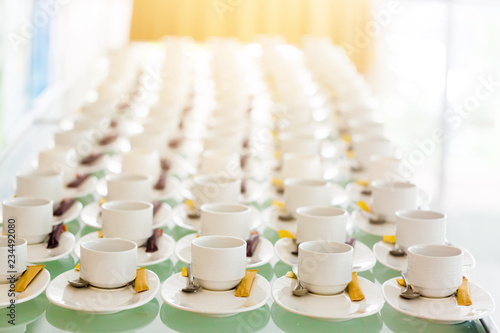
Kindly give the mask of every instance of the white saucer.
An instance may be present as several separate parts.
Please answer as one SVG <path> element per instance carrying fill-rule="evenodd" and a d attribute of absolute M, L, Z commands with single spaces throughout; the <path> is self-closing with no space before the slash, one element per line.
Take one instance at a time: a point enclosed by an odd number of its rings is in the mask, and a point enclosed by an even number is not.
<path fill-rule="evenodd" d="M 190 230 L 199 232 L 201 228 L 201 218 L 195 219 L 191 219 L 187 217 L 187 211 L 190 209 L 185 203 L 175 206 L 172 213 L 174 223 L 178 226 Z M 261 217 L 260 213 L 257 208 L 252 206 L 248 206 L 252 209 L 252 222 L 251 229 L 254 230 L 260 225 L 261 221 Z"/>
<path fill-rule="evenodd" d="M 87 225 L 94 228 L 101 229 L 102 227 L 102 218 L 99 213 L 101 209 L 98 202 L 93 202 L 85 206 L 81 214 L 80 219 Z M 168 204 L 162 203 L 162 205 L 157 212 L 153 219 L 153 229 L 161 227 L 165 225 L 168 221 L 170 214 L 172 210 Z"/>
<path fill-rule="evenodd" d="M 199 289 L 196 293 L 185 293 L 180 290 L 186 286 L 187 278 L 182 276 L 182 273 L 178 273 L 169 277 L 164 283 L 161 290 L 161 297 L 168 305 L 181 310 L 192 312 L 211 317 L 221 317 L 235 315 L 239 313 L 255 310 L 266 304 L 271 292 L 270 284 L 265 278 L 257 274 L 254 279 L 249 297 L 235 297 L 235 289 L 227 291 L 211 291 L 203 289 Z"/>
<path fill-rule="evenodd" d="M 261 235 L 259 238 L 259 242 L 252 258 L 248 258 L 247 268 L 251 268 L 260 266 L 265 264 L 269 262 L 274 256 L 273 247 L 272 243 Z M 191 263 L 191 244 L 192 240 L 196 238 L 198 234 L 194 233 L 195 234 L 190 234 L 178 240 L 175 247 L 175 253 L 178 259 L 183 262 L 187 264 Z"/>
<path fill-rule="evenodd" d="M 24 291 L 16 294 L 16 305 L 30 300 L 35 298 L 43 292 L 47 287 L 50 282 L 50 273 L 44 268 L 31 282 Z M 10 302 L 11 297 L 8 297 L 10 286 L 9 282 L 5 284 L 0 284 L 0 309 L 8 307 L 11 303 Z"/>
<path fill-rule="evenodd" d="M 59 240 L 59 244 L 56 248 L 48 249 L 47 246 L 48 242 L 46 240 L 42 243 L 30 245 L 27 246 L 27 261 L 30 263 L 41 263 L 53 261 L 57 260 L 66 256 L 70 254 L 73 249 L 75 245 L 75 236 L 70 232 L 66 231 L 61 234 Z"/>
<path fill-rule="evenodd" d="M 388 222 L 381 224 L 373 224 L 369 222 L 368 218 L 358 211 L 354 211 L 351 216 L 356 226 L 363 231 L 369 234 L 377 236 L 394 235 L 396 231 L 396 227 L 395 223 Z"/>
<path fill-rule="evenodd" d="M 98 182 L 98 178 L 94 176 L 90 176 L 82 183 L 76 188 L 72 188 L 65 186 L 63 189 L 63 197 L 66 198 L 79 198 L 93 193 L 95 189 Z"/>
<path fill-rule="evenodd" d="M 71 206 L 63 215 L 59 216 L 54 216 L 53 226 L 54 225 L 56 225 L 62 223 L 62 222 L 67 223 L 72 221 L 78 218 L 82 212 L 83 206 L 82 202 L 76 201 L 71 205 Z"/>
<path fill-rule="evenodd" d="M 46 295 L 49 301 L 58 306 L 87 313 L 108 314 L 138 307 L 147 303 L 155 297 L 160 285 L 160 281 L 158 277 L 154 272 L 147 270 L 147 274 L 149 290 L 136 294 L 131 286 L 115 289 L 103 289 L 91 287 L 83 288 L 76 288 L 69 285 L 68 280 L 76 280 L 80 277 L 80 273 L 72 269 L 61 274 L 54 279 L 49 285 L 46 291 Z"/>
<path fill-rule="evenodd" d="M 280 221 L 278 218 L 279 215 L 284 214 L 283 210 L 276 206 L 272 205 L 264 210 L 262 213 L 262 217 L 267 227 L 275 231 L 286 230 L 292 233 L 296 233 L 297 229 L 297 223 L 295 219 L 290 221 Z"/>
<path fill-rule="evenodd" d="M 397 282 L 395 277 L 383 283 L 382 292 L 388 304 L 397 311 L 410 316 L 428 320 L 443 324 L 455 324 L 471 320 L 476 320 L 484 317 L 488 315 L 494 310 L 495 304 L 493 298 L 482 288 L 476 284 L 469 282 L 470 293 L 472 302 L 471 306 L 457 306 L 456 297 L 438 298 L 433 298 L 421 297 L 411 300 L 402 299 L 399 295 L 406 288 L 401 286 Z"/>
<path fill-rule="evenodd" d="M 384 304 L 384 299 L 378 287 L 370 281 L 362 277 L 358 277 L 361 288 L 365 297 L 363 301 L 352 302 L 346 292 L 332 296 L 318 295 L 309 293 L 301 297 L 292 296 L 292 291 L 297 284 L 297 280 L 283 276 L 274 282 L 272 289 L 272 295 L 276 303 L 281 307 L 290 312 L 301 315 L 322 320 L 333 321 L 342 321 L 369 316 L 374 314 L 380 311 Z"/>
<path fill-rule="evenodd" d="M 373 251 L 377 260 L 383 265 L 389 268 L 399 271 L 407 271 L 407 256 L 401 256 L 397 257 L 389 254 L 389 251 L 394 249 L 394 245 L 381 241 L 380 241 L 373 245 Z M 468 271 L 474 268 L 476 264 L 475 260 L 471 253 L 462 247 L 455 245 L 460 248 L 464 251 L 464 263 L 463 268 L 464 272 Z"/>
<path fill-rule="evenodd" d="M 375 266 L 376 262 L 376 258 L 368 246 L 358 240 L 354 243 L 353 266 L 353 271 L 359 272 L 368 270 Z M 274 247 L 277 255 L 280 260 L 286 264 L 290 266 L 298 264 L 298 256 L 291 253 L 291 251 L 296 251 L 296 246 L 294 242 L 291 238 L 281 238 L 276 242 Z"/>
<path fill-rule="evenodd" d="M 365 188 L 365 187 L 355 182 L 352 182 L 346 185 L 346 192 L 350 200 L 354 202 L 360 201 L 364 201 L 369 204 L 371 200 L 371 195 L 365 195 L 361 193 Z M 431 201 L 431 195 L 422 189 L 417 189 L 417 207 L 425 207 L 429 205 Z"/>
<path fill-rule="evenodd" d="M 147 253 L 145 246 L 138 247 L 137 267 L 140 267 L 158 264 L 168 259 L 174 252 L 175 247 L 175 243 L 174 239 L 164 233 L 162 236 L 157 239 L 158 251 L 151 253 Z M 77 258 L 80 258 L 80 246 L 83 242 L 99 238 L 99 232 L 92 232 L 80 238 L 76 244 L 74 249 L 74 253 Z"/>
<path fill-rule="evenodd" d="M 152 200 L 156 200 L 160 201 L 165 200 L 171 198 L 180 193 L 182 186 L 180 182 L 177 178 L 173 177 L 167 177 L 166 181 L 166 185 L 164 190 L 160 190 L 152 189 Z M 98 182 L 95 188 L 98 195 L 102 197 L 107 197 L 107 189 L 106 180 L 103 176 Z"/>

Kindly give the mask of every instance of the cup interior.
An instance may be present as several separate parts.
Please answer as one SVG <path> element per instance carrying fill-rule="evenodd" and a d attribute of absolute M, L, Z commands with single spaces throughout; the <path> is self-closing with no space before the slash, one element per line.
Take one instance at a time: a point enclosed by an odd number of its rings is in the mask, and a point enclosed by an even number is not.
<path fill-rule="evenodd" d="M 344 210 L 339 208 L 323 206 L 309 206 L 305 207 L 301 207 L 297 209 L 297 213 L 308 217 L 324 217 L 343 216 L 347 216 L 347 212 Z"/>
<path fill-rule="evenodd" d="M 228 184 L 236 182 L 237 180 L 236 178 L 228 177 L 225 176 L 217 177 L 212 176 L 208 175 L 203 175 L 201 176 L 197 176 L 194 180 L 196 184 L 202 185 L 217 184 Z"/>
<path fill-rule="evenodd" d="M 5 205 L 13 207 L 32 208 L 40 207 L 53 204 L 52 203 L 52 201 L 47 199 L 39 198 L 21 197 L 17 197 L 19 198 L 14 198 L 6 200 L 2 203 Z"/>
<path fill-rule="evenodd" d="M 22 172 L 18 174 L 18 177 L 28 179 L 33 179 L 47 177 L 47 178 L 52 177 L 56 177 L 62 175 L 62 174 L 63 173 L 48 169 L 43 169 L 45 170 L 33 170 Z"/>
<path fill-rule="evenodd" d="M 288 178 L 284 180 L 285 185 L 299 187 L 320 187 L 327 186 L 329 183 L 327 181 L 312 179 L 306 179 L 292 178 Z"/>
<path fill-rule="evenodd" d="M 117 201 L 112 201 L 106 202 L 102 204 L 102 208 L 109 211 L 135 211 L 146 210 L 151 208 L 154 206 L 150 203 L 141 201 L 125 200 L 115 200 Z"/>
<path fill-rule="evenodd" d="M 378 189 L 391 190 L 399 190 L 415 188 L 416 187 L 414 184 L 407 182 L 390 182 L 383 180 L 376 180 L 371 183 L 371 186 Z"/>
<path fill-rule="evenodd" d="M 147 180 L 149 179 L 149 177 L 145 175 L 137 174 L 122 174 L 118 175 L 114 175 L 105 177 L 107 181 L 118 182 L 135 182 Z"/>
<path fill-rule="evenodd" d="M 204 248 L 211 249 L 227 249 L 238 248 L 247 243 L 240 238 L 225 236 L 204 236 L 194 239 L 191 244 Z"/>
<path fill-rule="evenodd" d="M 211 203 L 209 204 L 204 204 L 201 208 L 202 211 L 206 212 L 224 214 L 238 213 L 250 211 L 249 207 L 241 204 L 221 203 Z"/>
<path fill-rule="evenodd" d="M 120 239 L 116 239 L 104 238 L 102 239 L 94 240 L 90 240 L 85 242 L 81 244 L 81 247 L 86 250 L 97 253 L 117 253 L 121 252 L 130 251 L 136 249 L 137 247 L 136 243 L 128 240 Z"/>
<path fill-rule="evenodd" d="M 0 248 L 5 248 L 9 246 L 8 237 L 6 236 L 0 236 Z M 21 246 L 27 243 L 27 242 L 24 238 L 18 237 L 16 237 L 15 240 L 15 246 Z"/>
<path fill-rule="evenodd" d="M 443 245 L 420 244 L 409 247 L 408 252 L 413 255 L 422 257 L 431 258 L 443 258 L 456 257 L 462 255 L 463 251 L 459 248 L 451 246 Z"/>
<path fill-rule="evenodd" d="M 352 246 L 345 244 L 336 242 L 324 241 L 309 241 L 299 244 L 300 251 L 301 250 L 315 254 L 341 254 L 346 253 L 352 251 Z"/>
<path fill-rule="evenodd" d="M 398 211 L 396 212 L 396 216 L 402 218 L 412 220 L 432 220 L 445 218 L 446 216 L 445 214 L 433 211 L 415 210 L 410 210 L 406 211 Z"/>

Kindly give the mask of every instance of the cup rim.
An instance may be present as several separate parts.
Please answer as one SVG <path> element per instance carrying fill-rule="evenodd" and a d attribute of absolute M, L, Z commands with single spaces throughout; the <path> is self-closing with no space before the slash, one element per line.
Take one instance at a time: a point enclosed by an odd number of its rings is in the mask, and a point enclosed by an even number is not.
<path fill-rule="evenodd" d="M 135 148 L 131 148 L 128 152 L 123 155 L 124 157 L 126 156 L 141 155 L 145 155 L 150 154 L 159 155 L 158 150 L 154 148 L 144 147 L 137 147 Z"/>
<path fill-rule="evenodd" d="M 314 240 L 310 241 L 303 242 L 299 244 L 299 256 L 302 251 L 313 255 L 332 256 L 341 256 L 351 252 L 353 252 L 353 247 L 347 244 L 343 243 L 323 240 Z M 339 248 L 340 252 L 323 252 L 306 248 L 313 245 L 334 246 Z"/>
<path fill-rule="evenodd" d="M 429 221 L 437 220 L 442 219 L 446 219 L 447 215 L 444 213 L 428 210 L 421 210 L 415 209 L 413 210 L 399 210 L 395 212 L 395 215 L 399 218 L 407 220 L 415 221 L 415 222 L 424 220 Z M 416 217 L 415 215 L 419 214 L 419 213 L 423 215 L 424 216 Z"/>
<path fill-rule="evenodd" d="M 310 218 L 318 218 L 335 217 L 339 217 L 348 216 L 348 212 L 344 209 L 331 206 L 303 206 L 296 209 L 296 213 L 299 215 L 304 216 Z M 313 214 L 309 212 L 310 213 L 306 212 L 309 210 L 321 210 L 328 211 L 337 212 L 337 214 Z"/>
<path fill-rule="evenodd" d="M 302 187 L 317 187 L 330 186 L 330 184 L 327 180 L 308 178 L 286 178 L 283 183 L 287 186 Z"/>
<path fill-rule="evenodd" d="M 228 184 L 235 183 L 240 180 L 239 179 L 235 177 L 227 176 L 219 177 L 212 175 L 196 175 L 194 178 L 194 183 L 198 185 L 217 184 Z"/>
<path fill-rule="evenodd" d="M 0 248 L 8 248 L 8 236 L 6 235 L 1 235 L 0 238 Z M 20 246 L 27 245 L 27 240 L 24 238 L 16 236 L 15 238 L 16 242 L 15 246 L 18 247 Z M 7 243 L 5 246 L 1 245 L 1 243 L 3 240 L 7 241 Z M 21 241 L 22 242 L 18 244 L 17 241 Z"/>
<path fill-rule="evenodd" d="M 243 204 L 235 203 L 218 202 L 214 203 L 209 203 L 203 204 L 200 208 L 201 212 L 214 213 L 222 215 L 231 215 L 237 213 L 244 213 L 252 211 L 250 210 L 252 209 L 248 206 Z M 223 211 L 215 210 L 215 208 L 221 208 L 223 207 L 232 207 L 240 210 L 230 211 Z"/>
<path fill-rule="evenodd" d="M 240 238 L 231 236 L 214 235 L 210 235 L 208 236 L 201 236 L 196 238 L 192 240 L 191 244 L 200 248 L 206 249 L 209 250 L 229 250 L 239 248 L 243 246 L 247 247 L 246 246 L 246 241 Z M 207 246 L 202 244 L 198 244 L 201 242 L 213 240 L 222 240 L 224 239 L 228 239 L 233 241 L 239 243 L 229 247 L 217 247 Z"/>
<path fill-rule="evenodd" d="M 314 154 L 309 153 L 297 152 L 288 152 L 283 155 L 283 159 L 284 161 L 295 160 L 301 160 L 312 161 L 316 160 L 320 161 L 319 156 Z"/>
<path fill-rule="evenodd" d="M 462 256 L 463 256 L 464 252 L 463 250 L 459 248 L 454 246 L 435 244 L 416 244 L 418 245 L 413 245 L 408 248 L 408 254 L 411 254 L 412 256 L 429 259 L 437 259 L 452 258 L 456 258 Z M 459 253 L 447 255 L 432 255 L 419 253 L 414 252 L 419 249 L 429 249 L 429 248 L 453 250 Z"/>
<path fill-rule="evenodd" d="M 43 150 L 38 153 L 41 154 L 52 152 L 68 152 L 70 153 L 74 151 L 74 148 L 69 145 L 55 145 L 54 147 Z"/>
<path fill-rule="evenodd" d="M 151 180 L 150 176 L 145 174 L 131 173 L 121 173 L 123 174 L 107 175 L 106 176 L 106 182 L 133 182 L 147 180 Z"/>
<path fill-rule="evenodd" d="M 31 170 L 25 170 L 18 172 L 16 176 L 17 178 L 28 179 L 40 178 L 45 177 L 45 178 L 62 176 L 63 172 L 62 171 L 58 171 L 51 169 L 35 169 Z"/>
<path fill-rule="evenodd" d="M 109 254 L 112 253 L 122 253 L 137 250 L 137 244 L 134 242 L 129 240 L 118 238 L 103 238 L 99 239 L 87 240 L 80 245 L 83 250 L 96 254 L 103 253 Z M 108 251 L 104 250 L 100 250 L 89 248 L 90 244 L 101 244 L 104 243 L 109 243 L 107 244 L 116 243 L 121 243 L 128 246 L 126 249 L 113 251 L 109 250 Z"/>
<path fill-rule="evenodd" d="M 153 204 L 149 202 L 145 201 L 135 200 L 114 200 L 110 201 L 107 201 L 102 204 L 101 209 L 113 212 L 138 211 L 146 211 L 150 209 L 153 209 Z M 118 206 L 122 204 L 124 208 L 118 208 L 112 206 Z M 136 209 L 131 206 L 142 206 L 142 208 L 140 208 L 140 207 Z M 126 207 L 131 207 L 131 210 L 130 208 Z"/>
<path fill-rule="evenodd" d="M 415 189 L 418 187 L 413 183 L 411 182 L 395 181 L 379 180 L 375 180 L 370 183 L 371 187 L 384 190 L 388 189 L 392 190 L 396 189 L 398 190 L 411 189 Z"/>
<path fill-rule="evenodd" d="M 2 202 L 3 205 L 11 207 L 16 207 L 26 209 L 35 209 L 40 207 L 44 207 L 48 205 L 52 206 L 53 205 L 53 201 L 48 199 L 36 197 L 17 197 L 13 198 L 7 199 Z M 32 202 L 34 202 L 34 204 L 28 205 L 22 205 L 23 202 L 27 203 Z M 35 203 L 38 202 L 38 204 Z"/>

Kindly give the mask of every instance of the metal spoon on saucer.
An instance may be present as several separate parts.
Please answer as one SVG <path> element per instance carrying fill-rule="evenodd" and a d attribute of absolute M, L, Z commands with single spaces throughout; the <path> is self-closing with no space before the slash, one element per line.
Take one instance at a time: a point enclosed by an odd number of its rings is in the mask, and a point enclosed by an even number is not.
<path fill-rule="evenodd" d="M 182 289 L 183 292 L 190 293 L 196 292 L 200 287 L 200 286 L 194 283 L 193 277 L 191 269 L 191 264 L 189 264 L 187 268 L 188 272 L 188 281 L 186 287 Z"/>
<path fill-rule="evenodd" d="M 400 295 L 400 297 L 407 299 L 414 299 L 420 297 L 420 295 L 418 292 L 414 291 L 411 285 L 407 281 L 405 273 L 402 271 L 401 270 L 401 274 L 404 280 L 407 287 L 406 288 Z"/>
<path fill-rule="evenodd" d="M 295 275 L 297 280 L 297 284 L 295 288 L 295 289 L 292 290 L 292 294 L 299 297 L 303 296 L 308 293 L 308 289 L 302 286 L 299 279 L 298 272 L 298 265 L 293 265 L 292 268 L 292 270 Z"/>

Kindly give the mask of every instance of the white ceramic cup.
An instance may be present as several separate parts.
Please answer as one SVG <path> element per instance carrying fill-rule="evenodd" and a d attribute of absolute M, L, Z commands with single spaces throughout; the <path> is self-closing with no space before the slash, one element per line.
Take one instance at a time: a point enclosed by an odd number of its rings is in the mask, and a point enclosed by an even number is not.
<path fill-rule="evenodd" d="M 243 141 L 243 136 L 238 134 L 230 136 L 214 134 L 204 137 L 204 150 L 222 150 L 238 152 L 242 151 Z"/>
<path fill-rule="evenodd" d="M 0 284 L 5 284 L 11 282 L 9 278 L 13 275 L 16 280 L 22 275 L 26 268 L 27 260 L 27 241 L 23 238 L 19 237 L 16 235 L 10 234 L 13 236 L 0 236 Z M 13 254 L 15 258 L 10 257 Z M 10 272 L 18 272 L 16 273 L 8 273 Z"/>
<path fill-rule="evenodd" d="M 35 197 L 47 199 L 53 201 L 55 205 L 61 202 L 63 195 L 63 175 L 59 172 L 48 170 L 34 170 L 30 171 L 22 172 L 16 175 L 16 197 Z"/>
<path fill-rule="evenodd" d="M 237 237 L 246 240 L 250 238 L 251 216 L 251 208 L 245 205 L 230 203 L 212 203 L 201 206 L 201 236 L 219 235 Z"/>
<path fill-rule="evenodd" d="M 194 178 L 194 185 L 192 191 L 194 198 L 195 207 L 200 208 L 203 204 L 210 203 L 224 202 L 227 203 L 238 203 L 241 190 L 241 181 L 240 179 L 223 176 L 219 177 L 206 175 L 199 175 Z"/>
<path fill-rule="evenodd" d="M 347 232 L 346 230 L 348 215 L 347 211 L 342 209 L 329 206 L 307 206 L 298 208 L 296 212 L 297 226 L 297 243 L 316 240 L 324 240 L 341 243 L 346 241 Z"/>
<path fill-rule="evenodd" d="M 423 296 L 436 298 L 447 297 L 454 293 L 462 283 L 463 269 L 463 251 L 459 248 L 451 246 L 431 244 L 421 244 L 408 247 L 408 262 L 407 277 L 413 288 Z"/>
<path fill-rule="evenodd" d="M 378 122 L 367 120 L 351 119 L 347 121 L 348 131 L 351 136 L 362 135 L 368 135 L 384 137 L 384 124 Z"/>
<path fill-rule="evenodd" d="M 102 238 L 83 242 L 80 246 L 80 251 L 81 255 L 80 262 L 80 277 L 88 282 L 93 286 L 100 288 L 117 288 L 125 286 L 136 278 L 137 250 L 137 246 L 134 242 L 127 240 L 114 238 Z"/>
<path fill-rule="evenodd" d="M 107 191 L 107 201 L 120 200 L 128 200 L 151 201 L 152 197 L 152 181 L 151 177 L 143 174 L 121 174 L 117 175 L 106 175 Z"/>
<path fill-rule="evenodd" d="M 406 178 L 400 174 L 400 169 L 403 163 L 402 159 L 389 156 L 372 156 L 370 163 L 369 170 L 369 180 L 372 181 L 378 180 L 395 181 L 408 181 L 412 178 Z"/>
<path fill-rule="evenodd" d="M 364 136 L 359 140 L 354 136 L 352 144 L 353 145 L 354 157 L 363 168 L 368 168 L 370 164 L 372 156 L 379 155 L 391 156 L 393 152 L 393 147 L 392 143 L 388 139 L 381 137 L 376 137 Z"/>
<path fill-rule="evenodd" d="M 129 138 L 131 149 L 146 148 L 152 148 L 157 150 L 161 152 L 167 150 L 168 137 L 168 133 L 164 130 L 149 130 L 130 136 Z"/>
<path fill-rule="evenodd" d="M 321 179 L 322 177 L 322 169 L 320 157 L 316 155 L 304 153 L 288 153 L 283 156 L 282 172 L 281 170 L 283 180 L 284 179 L 289 178 L 298 178 Z"/>
<path fill-rule="evenodd" d="M 144 174 L 153 177 L 153 180 L 157 178 L 160 172 L 160 159 L 159 155 L 158 150 L 151 148 L 136 148 L 131 150 L 127 153 L 122 156 L 122 173 L 140 174 Z"/>
<path fill-rule="evenodd" d="M 298 258 L 299 262 L 298 267 L 298 272 L 301 284 L 311 292 L 317 294 L 328 295 L 337 294 L 343 291 L 352 279 L 353 248 L 349 245 L 343 243 L 324 241 L 309 241 L 300 243 Z"/>
<path fill-rule="evenodd" d="M 133 241 L 139 246 L 144 245 L 148 238 L 152 235 L 153 215 L 153 206 L 150 202 L 127 200 L 119 200 L 115 201 L 108 201 L 102 204 L 102 231 L 103 237 L 113 238 L 117 237 Z"/>
<path fill-rule="evenodd" d="M 384 218 L 389 222 L 395 222 L 395 212 L 399 210 L 413 210 L 417 208 L 417 188 L 414 184 L 405 182 L 389 182 L 381 180 L 371 182 L 370 184 L 372 188 L 372 209 L 374 213 Z"/>
<path fill-rule="evenodd" d="M 201 154 L 201 158 L 199 170 L 199 174 L 215 174 L 225 172 L 230 175 L 235 176 L 241 173 L 241 165 L 239 153 L 221 150 L 206 150 Z"/>
<path fill-rule="evenodd" d="M 91 153 L 93 145 L 93 139 L 89 131 L 79 130 L 74 129 L 72 130 L 59 131 L 54 134 L 54 138 L 56 146 L 69 146 L 76 150 L 79 155 L 85 156 Z"/>
<path fill-rule="evenodd" d="M 287 178 L 284 182 L 284 202 L 286 211 L 295 216 L 297 208 L 304 206 L 329 206 L 332 199 L 332 196 L 330 183 L 324 180 L 295 178 Z"/>
<path fill-rule="evenodd" d="M 44 150 L 39 153 L 38 162 L 38 170 L 51 170 L 63 173 L 63 179 L 65 182 L 70 181 L 77 171 L 77 168 L 79 164 L 79 158 L 75 150 L 69 146 L 56 146 L 50 149 Z"/>
<path fill-rule="evenodd" d="M 225 236 L 202 236 L 193 240 L 191 245 L 192 259 L 191 267 L 193 275 L 201 286 L 206 289 L 213 290 L 228 290 L 234 288 L 241 280 L 245 276 L 246 264 L 246 241 L 240 238 Z"/>
<path fill-rule="evenodd" d="M 446 240 L 447 215 L 438 212 L 418 210 L 404 210 L 396 212 L 396 244 L 406 252 L 410 246 L 420 244 L 445 244 Z"/>
<path fill-rule="evenodd" d="M 52 230 L 53 218 L 53 202 L 47 199 L 28 197 L 18 197 L 3 201 L 3 221 L 2 230 L 7 236 L 12 223 L 5 223 L 14 219 L 15 231 L 16 236 L 22 237 L 30 244 L 42 243 Z"/>
<path fill-rule="evenodd" d="M 320 145 L 320 141 L 312 134 L 308 135 L 295 135 L 288 133 L 280 133 L 278 136 L 278 141 L 279 149 L 282 154 L 291 153 L 319 154 Z"/>

